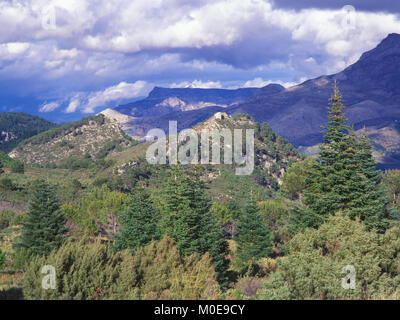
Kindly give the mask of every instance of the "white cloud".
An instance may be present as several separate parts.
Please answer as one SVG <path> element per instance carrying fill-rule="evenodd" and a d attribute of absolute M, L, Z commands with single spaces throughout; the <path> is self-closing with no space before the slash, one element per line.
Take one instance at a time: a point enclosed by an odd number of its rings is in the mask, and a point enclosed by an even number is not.
<path fill-rule="evenodd" d="M 219 81 L 208 81 L 204 82 L 200 80 L 195 80 L 191 82 L 187 81 L 186 81 L 178 83 L 174 83 L 169 86 L 172 88 L 204 88 L 208 89 L 213 88 L 222 88 L 221 82 Z"/>
<path fill-rule="evenodd" d="M 264 87 L 270 84 L 279 84 L 287 88 L 294 86 L 307 80 L 308 79 L 304 77 L 296 81 L 286 82 L 279 80 L 265 80 L 260 77 L 255 78 L 255 79 L 247 81 L 243 84 L 243 87 Z"/>
<path fill-rule="evenodd" d="M 130 99 L 147 95 L 153 86 L 145 81 L 137 81 L 133 83 L 121 82 L 118 84 L 107 88 L 103 90 L 90 93 L 84 93 L 82 92 L 75 95 L 69 100 L 68 106 L 65 110 L 66 113 L 71 113 L 75 112 L 79 109 L 84 113 L 94 113 L 96 108 L 101 107 L 105 107 L 109 103 L 127 99 Z"/>
<path fill-rule="evenodd" d="M 71 113 L 76 112 L 76 111 L 80 105 L 80 101 L 78 97 L 73 97 L 75 98 L 71 99 L 67 108 L 65 111 L 67 113 Z"/>
<path fill-rule="evenodd" d="M 61 104 L 57 102 L 53 102 L 45 104 L 39 109 L 39 111 L 44 113 L 51 112 L 55 110 L 60 107 Z"/>
<path fill-rule="evenodd" d="M 29 49 L 30 45 L 29 43 L 19 42 L 10 42 L 8 43 L 0 44 L 0 61 L 3 60 L 13 60 L 19 58 L 26 53 L 27 50 Z"/>

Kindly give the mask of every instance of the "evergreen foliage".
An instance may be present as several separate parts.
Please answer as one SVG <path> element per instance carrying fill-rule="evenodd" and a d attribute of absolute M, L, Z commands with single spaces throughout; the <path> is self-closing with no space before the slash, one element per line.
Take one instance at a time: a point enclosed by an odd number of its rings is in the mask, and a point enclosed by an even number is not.
<path fill-rule="evenodd" d="M 4 266 L 5 258 L 6 260 L 5 254 L 5 252 L 4 254 L 0 248 L 0 270 L 2 270 Z"/>
<path fill-rule="evenodd" d="M 270 233 L 264 222 L 262 217 L 259 213 L 259 208 L 257 204 L 254 200 L 250 200 L 243 211 L 239 219 L 238 224 L 237 247 L 237 251 L 238 263 L 242 270 L 246 270 L 252 263 L 254 263 L 261 258 L 264 258 L 271 254 L 272 244 Z"/>
<path fill-rule="evenodd" d="M 174 167 L 163 188 L 157 203 L 159 209 L 161 214 L 160 229 L 163 234 L 167 234 L 175 239 L 180 252 L 184 255 L 190 255 L 196 252 L 201 255 L 207 252 L 211 255 L 214 267 L 217 274 L 217 278 L 221 286 L 226 286 L 228 281 L 227 273 L 228 263 L 226 257 L 228 254 L 228 244 L 224 238 L 222 229 L 218 224 L 217 218 L 210 212 L 211 202 L 206 196 L 204 182 L 200 180 L 199 176 L 195 173 L 190 177 L 186 176 L 183 170 L 179 167 Z"/>
<path fill-rule="evenodd" d="M 343 214 L 337 214 L 329 217 L 318 229 L 308 229 L 302 233 L 296 234 L 288 245 L 290 254 L 278 260 L 278 267 L 276 272 L 272 274 L 258 298 L 263 299 L 389 299 L 399 299 L 400 277 L 398 271 L 400 267 L 400 262 L 398 258 L 400 247 L 400 230 L 397 224 L 381 235 L 374 232 L 365 230 L 365 225 L 358 218 L 354 220 Z M 342 280 L 346 275 L 342 269 L 348 265 L 354 266 L 356 274 L 355 289 L 345 290 L 342 286 Z"/>
<path fill-rule="evenodd" d="M 53 128 L 57 125 L 55 124 L 36 116 L 24 113 L 6 112 L 8 113 L 0 113 L 0 126 L 1 130 L 9 134 L 11 138 L 6 141 L 2 140 L 4 136 L 0 135 L 0 151 L 4 151 L 6 153 L 10 152 L 14 148 L 22 141 L 49 129 Z"/>
<path fill-rule="evenodd" d="M 149 195 L 144 189 L 138 188 L 126 203 L 122 212 L 119 216 L 120 228 L 120 232 L 114 235 L 114 246 L 116 250 L 131 249 L 133 253 L 138 247 L 144 247 L 153 240 L 159 240 L 160 236 L 158 228 L 158 224 L 160 219 L 160 215 L 157 209 L 154 207 Z"/>
<path fill-rule="evenodd" d="M 59 247 L 65 239 L 64 233 L 68 230 L 65 226 L 66 220 L 60 209 L 59 201 L 53 189 L 43 180 L 37 180 L 33 186 L 32 194 L 32 199 L 30 203 L 30 207 L 23 224 L 20 246 L 30 250 L 35 254 L 44 255 L 48 254 L 54 249 Z"/>
<path fill-rule="evenodd" d="M 49 256 L 35 256 L 26 268 L 23 279 L 24 283 L 23 291 L 25 299 L 41 299 L 87 300 L 102 299 L 110 296 L 110 291 L 118 275 L 116 268 L 119 259 L 113 259 L 114 257 L 110 248 L 98 242 L 87 244 L 83 240 L 79 242 L 67 241 L 57 250 L 52 251 Z M 50 265 L 55 268 L 56 282 L 56 289 L 46 290 L 42 289 L 42 281 L 43 275 L 41 271 L 44 265 Z"/>
<path fill-rule="evenodd" d="M 306 183 L 307 187 L 302 202 L 307 206 L 306 210 L 300 206 L 295 208 L 291 218 L 292 230 L 300 230 L 305 227 L 318 227 L 330 215 L 342 210 L 348 213 L 352 217 L 360 217 L 365 223 L 368 230 L 374 228 L 382 233 L 387 227 L 389 220 L 395 217 L 395 213 L 387 209 L 388 201 L 379 183 L 379 175 L 375 170 L 376 163 L 372 159 L 370 143 L 365 133 L 358 139 L 353 131 L 345 125 L 346 119 L 341 96 L 335 82 L 334 93 L 330 100 L 331 104 L 328 117 L 328 124 L 324 132 L 324 143 L 320 145 L 319 162 L 313 166 Z"/>
<path fill-rule="evenodd" d="M 120 213 L 127 198 L 127 195 L 117 191 L 112 191 L 104 184 L 101 186 L 92 188 L 89 193 L 85 195 L 78 201 L 64 204 L 62 207 L 63 212 L 68 219 L 75 223 L 83 234 L 94 236 L 104 232 L 105 227 L 109 225 L 111 220 L 116 220 Z M 114 224 L 111 228 L 114 233 L 117 231 Z"/>
<path fill-rule="evenodd" d="M 67 241 L 57 250 L 52 251 L 49 256 L 35 256 L 26 268 L 23 280 L 24 284 L 23 291 L 25 299 L 68 299 L 77 300 L 128 299 L 216 299 L 220 294 L 218 283 L 208 254 L 201 256 L 195 254 L 185 257 L 180 255 L 175 243 L 170 237 L 166 236 L 159 242 L 152 241 L 148 246 L 138 248 L 134 256 L 130 250 L 121 251 L 114 255 L 110 247 L 97 241 L 93 243 L 87 242 L 83 238 L 80 242 Z M 43 290 L 41 285 L 42 277 L 41 270 L 44 265 L 53 265 L 56 272 L 56 289 L 50 290 Z"/>

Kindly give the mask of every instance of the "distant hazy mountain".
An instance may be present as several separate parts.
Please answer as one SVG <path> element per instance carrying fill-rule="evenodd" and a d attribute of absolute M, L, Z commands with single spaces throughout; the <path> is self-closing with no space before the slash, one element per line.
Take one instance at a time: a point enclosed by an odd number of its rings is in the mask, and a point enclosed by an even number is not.
<path fill-rule="evenodd" d="M 23 140 L 31 137 L 56 126 L 56 124 L 50 122 L 39 117 L 24 113 L 19 113 L 9 112 L 7 113 L 0 113 L 0 151 L 8 152 L 16 146 Z"/>
<path fill-rule="evenodd" d="M 249 113 L 259 122 L 265 121 L 278 133 L 302 150 L 309 151 L 310 147 L 322 141 L 321 126 L 326 125 L 328 100 L 332 93 L 333 82 L 336 78 L 342 94 L 349 123 L 357 130 L 365 126 L 370 133 L 370 137 L 376 150 L 376 158 L 387 167 L 400 167 L 400 34 L 391 34 L 374 49 L 363 54 L 357 62 L 339 73 L 309 80 L 301 84 L 275 93 L 265 92 L 265 88 L 258 91 L 255 95 L 245 102 L 227 109 L 226 112 L 230 114 L 241 113 Z"/>
<path fill-rule="evenodd" d="M 226 107 L 232 104 L 245 101 L 256 93 L 257 88 L 246 88 L 234 90 L 218 89 L 179 88 L 165 88 L 155 87 L 146 99 L 123 105 L 116 107 L 115 110 L 121 113 L 135 117 L 148 117 L 161 116 L 172 112 L 181 111 L 188 111 L 201 109 L 212 106 Z"/>
<path fill-rule="evenodd" d="M 245 88 L 233 90 L 221 89 L 176 88 L 165 88 L 155 87 L 146 99 L 117 107 L 112 114 L 108 109 L 106 116 L 116 118 L 121 124 L 123 129 L 130 135 L 138 139 L 142 139 L 150 129 L 157 128 L 161 128 L 168 134 L 168 122 L 171 120 L 177 120 L 179 130 L 191 127 L 209 118 L 218 111 L 222 111 L 231 106 L 245 101 L 254 95 L 260 89 L 256 88 Z M 276 85 L 272 85 L 268 88 L 275 93 L 284 90 L 283 86 Z M 118 112 L 124 115 L 129 115 L 129 119 L 117 115 Z"/>

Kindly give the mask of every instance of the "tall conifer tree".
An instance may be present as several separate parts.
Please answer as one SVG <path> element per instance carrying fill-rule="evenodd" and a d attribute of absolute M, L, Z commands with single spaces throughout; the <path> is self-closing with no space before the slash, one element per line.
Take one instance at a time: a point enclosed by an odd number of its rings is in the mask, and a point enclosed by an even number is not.
<path fill-rule="evenodd" d="M 245 270 L 252 262 L 255 262 L 261 258 L 266 257 L 272 253 L 272 242 L 270 232 L 264 222 L 261 215 L 259 213 L 259 208 L 256 202 L 252 198 L 247 204 L 239 218 L 238 224 L 237 247 L 238 264 Z"/>
<path fill-rule="evenodd" d="M 379 184 L 380 179 L 379 173 L 375 171 L 376 164 L 372 157 L 372 149 L 365 132 L 358 138 L 353 130 L 345 124 L 346 120 L 344 113 L 344 108 L 339 90 L 335 80 L 334 93 L 330 100 L 330 107 L 328 111 L 328 124 L 324 131 L 324 143 L 320 144 L 319 162 L 314 165 L 312 172 L 306 181 L 307 187 L 303 201 L 307 208 L 297 208 L 293 212 L 291 219 L 292 225 L 291 230 L 300 229 L 292 224 L 297 223 L 301 228 L 308 227 L 318 227 L 329 215 L 339 211 L 347 212 L 351 217 L 358 217 L 365 222 L 367 229 L 375 228 L 381 232 L 387 227 L 389 219 L 394 216 L 387 208 L 388 203 Z"/>
<path fill-rule="evenodd" d="M 195 252 L 202 254 L 209 252 L 221 287 L 225 287 L 228 282 L 227 274 L 228 264 L 226 257 L 229 252 L 227 243 L 223 236 L 222 230 L 218 223 L 217 219 L 210 213 L 211 202 L 206 195 L 204 182 L 200 180 L 198 174 L 194 173 L 189 177 L 185 173 L 182 168 L 175 166 L 172 169 L 158 200 L 158 205 L 161 214 L 160 229 L 163 234 L 167 234 L 173 238 L 176 242 L 180 252 L 184 255 L 190 255 Z"/>
<path fill-rule="evenodd" d="M 64 234 L 68 231 L 65 225 L 67 221 L 60 209 L 59 201 L 53 189 L 43 180 L 37 180 L 33 186 L 33 195 L 30 203 L 30 207 L 23 225 L 20 246 L 29 250 L 36 254 L 43 255 L 49 254 L 52 250 L 57 248 L 62 244 L 65 239 Z"/>
<path fill-rule="evenodd" d="M 159 210 L 154 207 L 149 195 L 143 188 L 139 187 L 127 202 L 125 207 L 119 218 L 121 225 L 120 233 L 114 235 L 114 246 L 116 250 L 131 249 L 133 253 L 138 247 L 142 247 L 148 244 L 153 240 L 160 240 L 160 234 L 158 229 L 158 225 L 160 218 Z"/>

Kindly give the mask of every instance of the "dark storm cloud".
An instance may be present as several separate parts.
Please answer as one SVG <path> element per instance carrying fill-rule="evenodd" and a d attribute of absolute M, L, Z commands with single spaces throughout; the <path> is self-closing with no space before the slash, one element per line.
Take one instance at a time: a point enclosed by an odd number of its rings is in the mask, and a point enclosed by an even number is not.
<path fill-rule="evenodd" d="M 195 59 L 201 59 L 207 61 L 215 61 L 224 64 L 230 65 L 236 68 L 247 69 L 253 68 L 261 65 L 265 65 L 277 60 L 283 61 L 287 61 L 291 52 L 293 52 L 294 46 L 291 35 L 288 31 L 276 29 L 272 29 L 268 31 L 262 30 L 252 33 L 232 44 L 227 46 L 214 46 L 199 48 L 187 48 L 174 51 L 180 53 L 183 61 L 189 61 Z"/>

